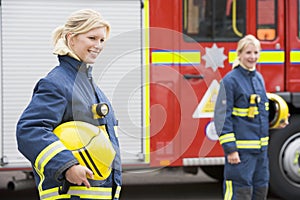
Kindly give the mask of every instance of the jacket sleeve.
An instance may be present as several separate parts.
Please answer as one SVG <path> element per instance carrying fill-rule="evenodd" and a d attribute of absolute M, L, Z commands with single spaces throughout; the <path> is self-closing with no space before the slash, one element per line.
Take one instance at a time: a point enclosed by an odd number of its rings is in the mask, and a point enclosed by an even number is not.
<path fill-rule="evenodd" d="M 17 142 L 19 151 L 30 161 L 32 165 L 39 173 L 56 178 L 58 180 L 62 173 L 71 166 L 77 163 L 77 162 L 71 151 L 67 150 L 66 149 L 53 132 L 53 129 L 60 124 L 67 104 L 67 101 L 63 91 L 49 80 L 45 79 L 41 79 L 37 84 L 34 90 L 32 98 L 29 104 L 20 117 L 16 129 Z"/>
<path fill-rule="evenodd" d="M 236 151 L 237 151 L 235 135 L 233 125 L 232 113 L 233 109 L 234 101 L 234 88 L 232 87 L 232 83 L 231 83 L 226 79 L 225 79 L 221 81 L 219 90 L 215 106 L 214 114 L 214 118 L 215 126 L 217 133 L 219 136 L 219 141 L 222 146 L 225 153 L 226 154 Z"/>

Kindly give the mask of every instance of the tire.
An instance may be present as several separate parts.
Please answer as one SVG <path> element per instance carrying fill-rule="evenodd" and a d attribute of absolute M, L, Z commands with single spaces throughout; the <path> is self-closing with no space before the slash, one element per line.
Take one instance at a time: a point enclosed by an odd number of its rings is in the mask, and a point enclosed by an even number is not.
<path fill-rule="evenodd" d="M 272 130 L 270 133 L 269 156 L 270 170 L 270 189 L 271 193 L 275 194 L 283 199 L 290 200 L 300 199 L 300 179 L 299 166 L 298 162 L 294 162 L 296 157 L 296 151 L 300 152 L 300 125 L 299 127 L 300 119 L 300 115 L 294 115 L 289 118 L 290 124 L 283 129 Z"/>
<path fill-rule="evenodd" d="M 198 172 L 198 167 L 194 166 L 185 166 L 184 168 L 183 166 L 183 171 L 186 173 L 196 175 Z"/>
<path fill-rule="evenodd" d="M 224 173 L 224 166 L 222 165 L 218 166 L 202 166 L 200 167 L 204 173 L 213 178 L 219 181 L 223 181 Z"/>

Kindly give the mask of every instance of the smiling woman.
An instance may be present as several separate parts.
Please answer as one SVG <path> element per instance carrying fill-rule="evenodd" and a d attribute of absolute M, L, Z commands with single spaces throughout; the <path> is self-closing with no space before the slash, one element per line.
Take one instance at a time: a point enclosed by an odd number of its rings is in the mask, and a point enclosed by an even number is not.
<path fill-rule="evenodd" d="M 264 80 L 260 72 L 256 71 L 256 64 L 260 54 L 261 46 L 259 41 L 252 35 L 245 35 L 238 43 L 236 52 L 238 56 L 233 65 L 233 70 L 226 74 L 221 82 L 214 113 L 216 129 L 219 136 L 219 141 L 223 148 L 225 155 L 224 178 L 224 199 L 266 199 L 268 191 L 269 177 L 269 162 L 267 153 L 269 138 L 269 102 L 266 92 Z M 282 125 L 287 126 L 288 121 Z"/>
<path fill-rule="evenodd" d="M 59 27 L 53 32 L 54 54 L 58 55 L 59 65 L 50 71 L 47 76 L 39 80 L 35 87 L 31 101 L 19 119 L 17 126 L 17 138 L 19 151 L 31 162 L 35 177 L 40 199 L 110 199 L 119 199 L 121 187 L 121 166 L 119 144 L 116 132 L 117 120 L 109 100 L 92 79 L 91 64 L 95 63 L 96 59 L 104 47 L 104 42 L 109 37 L 110 26 L 96 10 L 84 9 L 71 14 L 64 26 Z M 107 138 L 108 144 L 98 144 L 95 151 L 91 151 L 87 148 L 81 147 L 73 151 L 65 144 L 69 141 L 64 142 L 56 135 L 69 135 L 63 131 L 54 134 L 54 130 L 62 124 L 77 121 L 81 122 L 73 125 L 74 133 L 79 131 L 78 125 L 84 122 L 95 127 L 97 134 L 101 130 Z M 115 153 L 111 158 L 109 164 L 103 167 L 109 172 L 104 175 L 100 173 L 96 175 L 93 171 L 101 171 L 93 158 L 108 154 L 107 145 L 111 146 L 111 151 Z M 107 112 L 105 116 L 94 117 L 93 106 L 99 104 L 107 104 Z M 77 141 L 83 141 L 92 133 L 84 126 L 85 131 Z M 75 158 L 77 154 L 81 154 L 83 162 Z M 76 138 L 68 136 L 66 140 L 76 141 Z"/>
<path fill-rule="evenodd" d="M 84 62 L 92 65 L 99 54 L 103 50 L 105 40 L 109 37 L 110 30 L 110 26 L 108 22 L 104 21 L 99 13 L 92 10 L 82 10 L 82 15 L 90 16 L 86 12 L 92 13 L 93 15 L 91 19 L 86 19 L 87 21 L 78 20 L 73 22 L 72 16 L 67 23 L 63 26 L 57 28 L 53 33 L 53 39 L 55 46 L 54 53 L 58 55 L 64 55 L 68 54 L 73 57 Z M 93 19 L 98 20 L 92 23 L 91 22 Z M 92 24 L 87 26 L 87 22 Z"/>
<path fill-rule="evenodd" d="M 91 64 L 94 63 L 100 52 L 102 51 L 106 37 L 106 27 L 100 27 L 89 31 L 89 32 L 81 34 L 76 35 L 72 33 L 68 33 L 67 36 L 68 45 L 73 52 L 77 55 L 79 59 L 81 59 L 83 62 Z"/>

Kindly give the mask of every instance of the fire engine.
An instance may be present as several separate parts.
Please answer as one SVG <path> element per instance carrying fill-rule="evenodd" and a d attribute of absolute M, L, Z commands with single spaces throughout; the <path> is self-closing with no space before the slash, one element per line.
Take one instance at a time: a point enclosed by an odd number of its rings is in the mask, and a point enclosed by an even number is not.
<path fill-rule="evenodd" d="M 57 26 L 62 24 L 70 12 L 85 7 L 97 8 L 112 25 L 112 32 L 104 50 L 94 67 L 94 77 L 97 77 L 97 82 L 111 100 L 120 123 L 119 134 L 124 169 L 171 167 L 182 167 L 185 171 L 195 173 L 201 168 L 204 172 L 216 179 L 222 179 L 224 155 L 215 132 L 213 111 L 220 81 L 225 74 L 231 70 L 231 66 L 235 58 L 237 41 L 246 34 L 253 34 L 261 41 L 262 49 L 257 69 L 261 72 L 265 80 L 267 92 L 279 95 L 287 102 L 290 114 L 289 125 L 283 129 L 271 129 L 269 145 L 270 171 L 270 190 L 283 199 L 296 199 L 300 197 L 300 174 L 298 161 L 300 150 L 300 0 L 100 0 L 73 0 L 72 2 L 55 0 L 1 0 L 0 75 L 1 96 L 0 137 L 0 171 L 13 170 L 30 171 L 31 167 L 27 160 L 18 152 L 15 137 L 15 126 L 19 116 L 29 100 L 36 81 L 57 64 L 56 57 L 52 55 L 51 32 Z"/>

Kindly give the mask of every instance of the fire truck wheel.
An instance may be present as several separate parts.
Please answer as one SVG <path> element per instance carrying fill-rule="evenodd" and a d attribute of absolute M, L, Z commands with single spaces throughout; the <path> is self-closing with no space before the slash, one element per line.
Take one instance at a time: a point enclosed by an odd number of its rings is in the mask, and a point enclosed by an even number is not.
<path fill-rule="evenodd" d="M 223 181 L 224 166 L 222 165 L 218 166 L 202 166 L 200 167 L 204 173 L 213 178 L 219 181 Z"/>
<path fill-rule="evenodd" d="M 183 166 L 183 170 L 186 174 L 187 173 L 195 175 L 198 173 L 198 167 L 194 166 L 185 166 L 184 168 Z"/>
<path fill-rule="evenodd" d="M 282 129 L 275 129 L 270 132 L 269 158 L 270 166 L 270 191 L 276 195 L 284 199 L 300 199 L 300 175 L 298 159 L 299 154 L 300 150 L 300 128 L 299 124 L 300 120 L 300 115 L 292 115 L 289 120 L 290 124 L 286 128 Z"/>

